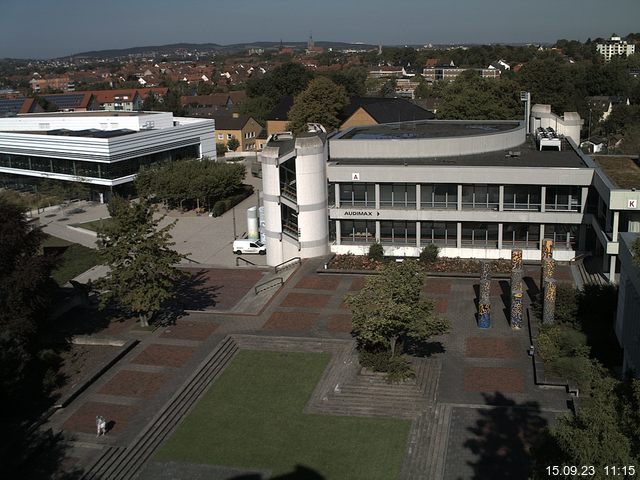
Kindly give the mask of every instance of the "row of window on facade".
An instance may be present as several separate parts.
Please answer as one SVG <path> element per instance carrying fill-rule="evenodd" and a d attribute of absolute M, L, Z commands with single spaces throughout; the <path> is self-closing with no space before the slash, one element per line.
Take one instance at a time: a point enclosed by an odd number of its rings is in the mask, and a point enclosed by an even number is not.
<path fill-rule="evenodd" d="M 399 246 L 424 246 L 432 243 L 444 247 L 457 247 L 458 231 L 458 223 L 452 222 L 379 221 L 379 239 L 376 235 L 376 222 L 363 220 L 339 220 L 341 244 L 369 244 L 378 241 L 383 244 Z M 460 228 L 461 247 L 497 248 L 499 237 L 499 223 L 462 222 Z M 502 228 L 501 243 L 503 248 L 517 247 L 535 249 L 539 248 L 541 228 L 539 224 L 515 223 L 503 223 Z M 579 228 L 579 225 L 555 224 L 544 224 L 544 237 L 553 239 L 558 249 L 574 249 Z M 330 225 L 335 240 L 336 222 L 331 220 Z"/>
<path fill-rule="evenodd" d="M 420 184 L 419 195 L 416 184 L 393 184 L 379 183 L 379 208 L 417 208 L 419 202 L 420 208 L 445 209 L 458 209 L 458 184 Z M 339 188 L 340 207 L 355 207 L 376 208 L 376 189 L 374 183 L 342 183 L 329 185 L 329 205 L 335 204 L 335 188 Z M 500 205 L 500 186 L 488 184 L 463 184 L 460 201 L 462 209 L 479 209 L 498 210 Z M 542 203 L 542 186 L 532 185 L 504 185 L 503 210 L 525 210 L 540 211 Z M 581 188 L 573 186 L 547 186 L 545 194 L 545 210 L 561 210 L 579 212 L 581 208 Z"/>
<path fill-rule="evenodd" d="M 194 145 L 141 156 L 111 163 L 104 163 L 76 160 L 8 154 L 0 154 L 0 167 L 28 170 L 44 173 L 53 173 L 69 175 L 77 177 L 113 179 L 129 176 L 138 173 L 140 168 L 171 161 L 190 158 L 196 158 L 200 155 L 198 145 Z"/>

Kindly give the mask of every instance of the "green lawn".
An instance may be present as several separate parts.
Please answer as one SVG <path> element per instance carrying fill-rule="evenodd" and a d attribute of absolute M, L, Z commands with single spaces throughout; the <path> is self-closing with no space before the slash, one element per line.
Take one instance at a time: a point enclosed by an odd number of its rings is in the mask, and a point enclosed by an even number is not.
<path fill-rule="evenodd" d="M 111 222 L 111 218 L 104 218 L 106 219 L 101 219 L 83 223 L 77 224 L 72 225 L 72 226 L 82 228 L 96 232 L 99 227 L 103 225 L 105 225 Z"/>
<path fill-rule="evenodd" d="M 61 286 L 85 271 L 98 264 L 98 258 L 96 250 L 52 236 L 49 236 L 42 244 L 45 253 L 59 255 L 60 259 L 58 268 L 52 272 L 53 279 Z"/>
<path fill-rule="evenodd" d="M 313 353 L 285 353 L 242 350 L 169 439 L 155 455 L 158 460 L 187 462 L 250 469 L 270 469 L 275 476 L 290 473 L 299 465 L 312 469 L 328 480 L 357 480 L 398 479 L 411 423 L 403 420 L 303 414 L 303 409 L 329 360 L 329 355 Z"/>

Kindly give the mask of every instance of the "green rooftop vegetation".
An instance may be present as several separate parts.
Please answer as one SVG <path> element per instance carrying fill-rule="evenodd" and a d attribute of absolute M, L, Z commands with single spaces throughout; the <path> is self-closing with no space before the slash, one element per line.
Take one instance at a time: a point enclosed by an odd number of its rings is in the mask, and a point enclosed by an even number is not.
<path fill-rule="evenodd" d="M 637 157 L 627 156 L 596 156 L 593 157 L 601 167 L 607 176 L 618 188 L 629 189 L 633 188 L 640 189 L 640 166 Z"/>

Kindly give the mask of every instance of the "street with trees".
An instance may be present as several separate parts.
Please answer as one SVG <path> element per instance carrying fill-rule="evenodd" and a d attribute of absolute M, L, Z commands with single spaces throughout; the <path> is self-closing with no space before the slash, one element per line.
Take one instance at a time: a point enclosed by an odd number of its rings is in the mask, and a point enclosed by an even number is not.
<path fill-rule="evenodd" d="M 172 249 L 173 243 L 169 234 L 176 222 L 160 227 L 163 217 L 155 218 L 153 207 L 145 197 L 136 202 L 131 202 L 115 196 L 108 205 L 111 221 L 98 227 L 98 253 L 102 263 L 108 267 L 107 273 L 94 284 L 100 295 L 101 305 L 115 304 L 137 316 L 142 327 L 146 327 L 166 303 L 175 298 L 177 289 L 181 280 L 185 275 L 176 265 L 186 256 Z"/>

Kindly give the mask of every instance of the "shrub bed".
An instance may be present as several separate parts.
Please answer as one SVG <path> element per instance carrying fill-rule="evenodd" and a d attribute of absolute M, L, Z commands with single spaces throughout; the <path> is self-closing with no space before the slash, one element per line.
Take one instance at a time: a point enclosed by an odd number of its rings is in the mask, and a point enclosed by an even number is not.
<path fill-rule="evenodd" d="M 344 270 L 377 270 L 387 261 L 394 261 L 394 257 L 386 257 L 382 260 L 377 260 L 364 256 L 352 254 L 342 254 L 334 257 L 329 264 L 328 268 Z M 437 272 L 478 273 L 481 268 L 481 261 L 473 259 L 468 259 L 444 257 L 440 257 L 436 260 L 431 262 L 422 262 L 428 271 Z M 510 261 L 506 260 L 493 260 L 493 273 L 510 273 Z"/>
<path fill-rule="evenodd" d="M 220 216 L 253 194 L 253 186 L 249 185 L 243 185 L 242 189 L 239 193 L 218 201 L 214 203 L 211 211 L 214 218 Z"/>
<path fill-rule="evenodd" d="M 366 368 L 375 372 L 386 373 L 386 380 L 390 383 L 397 383 L 407 379 L 416 377 L 412 365 L 408 358 L 396 355 L 392 357 L 388 351 L 369 351 L 362 348 L 359 352 L 359 361 L 361 366 Z"/>

